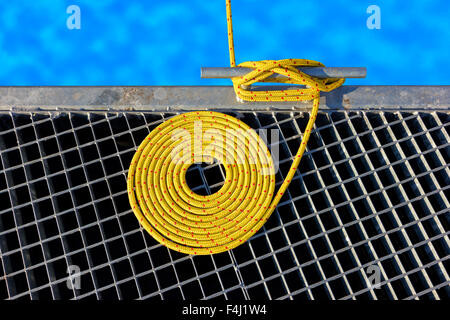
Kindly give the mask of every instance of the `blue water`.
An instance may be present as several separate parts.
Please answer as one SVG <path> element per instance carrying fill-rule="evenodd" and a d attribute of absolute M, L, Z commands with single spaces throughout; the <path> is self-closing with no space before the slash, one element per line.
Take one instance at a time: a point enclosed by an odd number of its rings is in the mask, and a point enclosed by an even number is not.
<path fill-rule="evenodd" d="M 224 0 L 140 0 L 65 1 L 45 0 L 10 0 L 0 2 L 0 85 L 214 85 L 229 84 L 229 80 L 204 80 L 199 77 L 200 66 L 229 66 Z M 237 61 L 290 58 L 306 58 L 320 61 L 329 66 L 367 66 L 368 73 L 367 79 L 347 80 L 348 84 L 392 85 L 397 84 L 436 85 L 450 84 L 450 0 L 331 0 L 327 1 L 307 0 L 233 0 L 233 12 Z M 66 8 L 73 3 L 81 8 L 81 30 L 69 30 L 66 25 Z M 366 25 L 366 9 L 373 3 L 381 8 L 381 30 L 369 30 Z"/>

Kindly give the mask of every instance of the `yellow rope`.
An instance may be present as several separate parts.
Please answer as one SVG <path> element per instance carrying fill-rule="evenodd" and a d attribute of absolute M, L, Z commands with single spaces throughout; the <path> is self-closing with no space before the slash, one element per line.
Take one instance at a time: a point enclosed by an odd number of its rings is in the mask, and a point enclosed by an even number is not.
<path fill-rule="evenodd" d="M 254 70 L 244 76 L 232 78 L 234 88 L 237 96 L 243 100 L 248 101 L 287 101 L 318 100 L 320 95 L 320 91 L 328 92 L 335 89 L 343 84 L 346 79 L 322 79 L 314 78 L 296 69 L 296 67 L 323 67 L 324 65 L 317 61 L 302 59 L 285 59 L 281 60 L 274 60 L 252 61 L 242 63 L 237 66 L 251 68 Z M 306 85 L 306 89 L 298 89 L 261 91 L 248 89 L 248 86 L 256 82 L 274 82 L 273 79 L 266 79 L 274 73 L 277 73 L 286 76 L 286 78 L 277 78 L 275 82 L 290 84 Z M 232 23 L 231 4 L 231 0 L 226 0 L 226 4 L 228 35 L 230 62 L 231 67 L 236 67 L 235 58 Z"/>
<path fill-rule="evenodd" d="M 232 79 L 236 94 L 242 99 L 248 101 L 283 101 L 314 100 L 311 115 L 303 135 L 303 139 L 287 175 L 279 189 L 275 194 L 275 174 L 273 161 L 270 152 L 255 131 L 243 122 L 233 117 L 220 113 L 207 111 L 191 112 L 178 115 L 163 123 L 153 130 L 139 146 L 132 160 L 128 174 L 127 186 L 130 204 L 134 213 L 144 228 L 159 242 L 174 250 L 185 253 L 198 255 L 219 253 L 236 247 L 246 241 L 258 231 L 271 215 L 288 187 L 297 169 L 305 149 L 318 112 L 320 91 L 329 91 L 341 85 L 345 79 L 316 79 L 297 70 L 294 66 L 323 66 L 318 62 L 300 59 L 288 59 L 279 61 L 267 60 L 256 62 L 246 62 L 238 65 L 255 69 L 245 76 Z M 188 168 L 195 162 L 211 162 L 214 158 L 224 166 L 226 172 L 224 184 L 218 192 L 207 196 L 198 195 L 187 186 L 185 174 Z M 255 91 L 244 89 L 247 85 L 263 81 L 274 72 L 285 75 L 290 78 L 277 82 L 303 84 L 306 88 L 285 90 Z M 226 0 L 230 61 L 232 67 L 236 66 L 235 62 L 230 0 Z"/>

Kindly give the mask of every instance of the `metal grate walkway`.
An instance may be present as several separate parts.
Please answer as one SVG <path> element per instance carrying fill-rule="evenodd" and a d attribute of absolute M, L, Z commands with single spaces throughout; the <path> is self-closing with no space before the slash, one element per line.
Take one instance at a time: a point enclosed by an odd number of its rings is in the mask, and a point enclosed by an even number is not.
<path fill-rule="evenodd" d="M 329 111 L 320 113 L 299 171 L 277 209 L 264 227 L 250 240 L 232 251 L 212 256 L 189 256 L 170 251 L 156 242 L 142 230 L 129 207 L 126 189 L 126 172 L 136 147 L 150 130 L 175 113 L 141 112 L 17 112 L 1 111 L 0 116 L 0 299 L 31 298 L 75 299 L 88 298 L 226 298 L 383 299 L 450 299 L 449 257 L 450 203 L 450 114 L 446 112 L 410 112 Z M 276 179 L 280 183 L 289 167 L 292 155 L 297 150 L 303 129 L 308 119 L 308 113 L 230 112 L 255 129 L 278 129 L 280 136 L 280 168 Z M 192 166 L 189 171 L 191 188 L 200 193 L 213 193 L 223 182 L 223 171 L 219 164 Z M 67 267 L 77 264 L 81 271 L 81 289 L 69 289 L 67 285 Z M 380 272 L 380 289 L 372 286 L 369 269 Z"/>

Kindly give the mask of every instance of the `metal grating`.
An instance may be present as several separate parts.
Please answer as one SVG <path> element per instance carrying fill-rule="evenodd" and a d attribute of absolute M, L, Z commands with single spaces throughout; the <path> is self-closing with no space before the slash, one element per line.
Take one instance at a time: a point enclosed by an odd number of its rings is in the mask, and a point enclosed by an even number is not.
<path fill-rule="evenodd" d="M 129 207 L 126 191 L 126 172 L 136 147 L 152 129 L 174 113 L 80 113 L 74 112 L 0 113 L 0 299 L 47 298 L 53 299 L 115 298 L 224 298 L 385 299 L 450 298 L 449 257 L 450 115 L 446 112 L 331 112 L 319 113 L 307 151 L 296 176 L 279 206 L 267 223 L 252 239 L 232 251 L 212 256 L 189 256 L 170 251 L 156 242 L 141 229 Z M 289 166 L 292 155 L 298 148 L 302 130 L 308 119 L 308 113 L 233 113 L 254 128 L 279 129 L 280 169 L 276 177 L 280 184 Z M 199 193 L 211 193 L 221 185 L 222 168 L 216 164 L 211 166 L 197 165 L 190 168 L 191 187 Z M 81 268 L 81 285 L 80 290 L 67 288 L 67 267 L 75 264 Z M 371 287 L 369 266 L 378 266 L 381 276 L 380 289 Z"/>

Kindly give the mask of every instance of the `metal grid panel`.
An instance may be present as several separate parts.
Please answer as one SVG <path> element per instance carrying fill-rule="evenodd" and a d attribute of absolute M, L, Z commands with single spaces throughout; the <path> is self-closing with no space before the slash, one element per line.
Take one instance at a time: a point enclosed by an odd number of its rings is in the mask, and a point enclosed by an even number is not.
<path fill-rule="evenodd" d="M 299 170 L 278 208 L 260 231 L 246 243 L 231 251 L 211 256 L 187 256 L 170 250 L 154 241 L 139 225 L 129 207 L 126 191 L 127 169 L 136 148 L 149 131 L 174 114 L 162 113 L 0 113 L 0 298 L 176 298 L 234 298 L 379 299 L 450 298 L 449 259 L 450 114 L 441 112 L 419 113 L 360 112 L 320 112 Z M 280 169 L 277 174 L 278 187 L 290 165 L 292 155 L 298 148 L 302 130 L 308 119 L 308 113 L 249 113 L 232 113 L 256 129 L 277 129 L 281 136 L 280 143 L 269 145 L 280 149 Z M 210 193 L 220 188 L 225 173 L 219 165 L 193 165 L 189 170 L 190 185 L 197 193 Z M 78 265 L 81 269 L 81 290 L 67 288 L 68 265 Z M 381 289 L 375 289 L 370 284 L 367 267 L 377 265 L 381 273 Z"/>

